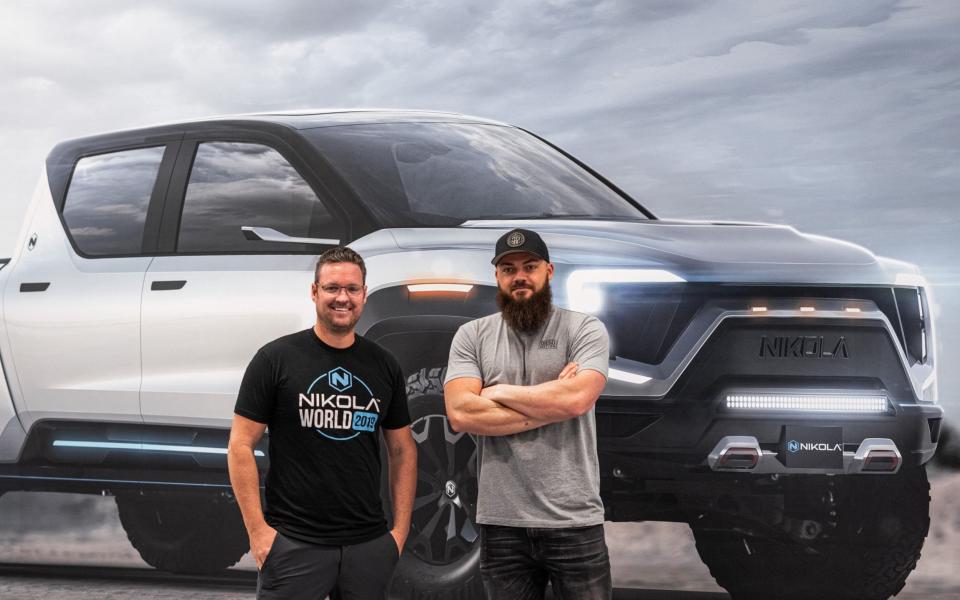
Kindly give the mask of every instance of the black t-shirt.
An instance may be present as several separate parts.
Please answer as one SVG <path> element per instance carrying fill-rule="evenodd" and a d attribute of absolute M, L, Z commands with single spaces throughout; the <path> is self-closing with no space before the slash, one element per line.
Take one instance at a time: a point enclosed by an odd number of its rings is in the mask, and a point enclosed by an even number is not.
<path fill-rule="evenodd" d="M 366 542 L 387 532 L 380 494 L 381 465 L 378 428 L 396 429 L 410 424 L 403 374 L 395 357 L 375 343 L 357 335 L 354 344 L 342 350 L 323 343 L 312 328 L 271 341 L 258 351 L 244 373 L 234 413 L 268 425 L 270 467 L 266 480 L 265 521 L 287 536 L 316 544 L 344 545 Z"/>

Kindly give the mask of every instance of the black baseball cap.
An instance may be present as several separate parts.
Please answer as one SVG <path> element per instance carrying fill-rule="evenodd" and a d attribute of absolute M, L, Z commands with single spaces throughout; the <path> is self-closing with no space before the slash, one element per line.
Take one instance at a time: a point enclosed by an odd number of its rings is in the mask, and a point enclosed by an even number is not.
<path fill-rule="evenodd" d="M 491 262 L 495 267 L 500 259 L 506 255 L 517 252 L 525 252 L 530 253 L 538 257 L 547 262 L 550 262 L 548 250 L 546 245 L 537 233 L 526 229 L 517 228 L 510 231 L 499 238 L 496 244 L 495 251 L 495 256 Z"/>

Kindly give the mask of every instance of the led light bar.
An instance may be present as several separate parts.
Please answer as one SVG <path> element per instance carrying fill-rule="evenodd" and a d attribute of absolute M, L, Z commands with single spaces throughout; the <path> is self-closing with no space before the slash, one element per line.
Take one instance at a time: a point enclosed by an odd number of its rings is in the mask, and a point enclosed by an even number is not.
<path fill-rule="evenodd" d="M 407 286 L 408 290 L 412 293 L 433 292 L 441 292 L 468 293 L 474 285 L 468 284 L 433 283 L 432 283 L 430 284 L 411 284 Z"/>
<path fill-rule="evenodd" d="M 91 448 L 96 449 L 113 449 L 147 451 L 174 452 L 197 454 L 214 454 L 227 455 L 227 449 L 223 448 L 154 444 L 143 443 L 109 442 L 69 440 L 54 440 L 53 447 Z M 260 457 L 266 456 L 261 450 L 254 450 L 254 455 Z"/>
<path fill-rule="evenodd" d="M 888 411 L 888 401 L 886 396 L 819 394 L 731 394 L 726 396 L 726 407 L 730 409 L 765 410 L 787 410 L 810 411 L 883 413 Z"/>
<path fill-rule="evenodd" d="M 608 376 L 609 378 L 635 384 L 643 384 L 651 380 L 651 377 L 633 373 L 613 368 L 608 368 Z"/>

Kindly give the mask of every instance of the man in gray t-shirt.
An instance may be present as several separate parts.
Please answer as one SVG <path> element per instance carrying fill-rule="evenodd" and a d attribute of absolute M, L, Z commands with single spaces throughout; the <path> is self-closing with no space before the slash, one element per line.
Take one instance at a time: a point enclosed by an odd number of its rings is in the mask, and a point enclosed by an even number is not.
<path fill-rule="evenodd" d="M 466 323 L 457 331 L 451 347 L 444 388 L 447 416 L 453 429 L 478 434 L 479 484 L 477 519 L 482 531 L 481 571 L 489 599 L 542 599 L 549 580 L 557 598 L 609 599 L 612 592 L 608 555 L 603 533 L 604 510 L 600 496 L 594 405 L 605 384 L 608 366 L 609 340 L 603 324 L 594 317 L 552 306 L 550 287 L 553 269 L 545 243 L 535 232 L 517 228 L 499 238 L 493 261 L 498 287 L 498 313 Z"/>

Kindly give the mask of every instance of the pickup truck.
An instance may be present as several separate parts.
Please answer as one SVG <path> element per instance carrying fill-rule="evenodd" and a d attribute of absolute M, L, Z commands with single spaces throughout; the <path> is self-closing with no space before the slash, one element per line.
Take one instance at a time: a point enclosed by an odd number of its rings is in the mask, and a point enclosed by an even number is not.
<path fill-rule="evenodd" d="M 0 261 L 0 489 L 112 494 L 131 542 L 150 566 L 174 572 L 209 572 L 231 567 L 249 548 L 226 472 L 226 442 L 241 374 L 256 349 L 273 338 L 312 326 L 315 316 L 307 294 L 317 253 L 347 243 L 367 260 L 369 298 L 357 331 L 395 353 L 405 371 L 420 464 L 412 532 L 394 579 L 393 592 L 411 598 L 479 598 L 475 437 L 453 431 L 445 417 L 441 385 L 452 335 L 462 323 L 496 311 L 494 273 L 488 262 L 496 239 L 515 226 L 535 230 L 545 239 L 555 263 L 554 300 L 560 306 L 593 314 L 603 321 L 611 337 L 610 378 L 595 407 L 603 498 L 608 521 L 660 520 L 689 523 L 704 563 L 734 598 L 886 598 L 900 590 L 920 555 L 929 525 L 929 489 L 924 466 L 936 451 L 943 412 L 938 403 L 932 291 L 917 267 L 851 244 L 776 224 L 663 220 L 576 158 L 527 130 L 485 119 L 432 111 L 295 111 L 215 118 L 117 132 L 61 142 L 51 151 L 10 257 Z M 265 440 L 255 454 L 263 472 L 269 467 Z"/>

